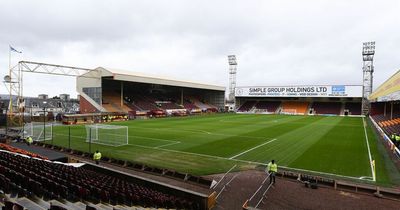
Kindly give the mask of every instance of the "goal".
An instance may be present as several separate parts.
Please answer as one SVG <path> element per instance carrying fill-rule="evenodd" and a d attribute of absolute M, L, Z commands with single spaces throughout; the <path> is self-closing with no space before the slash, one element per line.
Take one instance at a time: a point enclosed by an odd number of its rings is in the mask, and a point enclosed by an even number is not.
<path fill-rule="evenodd" d="M 26 123 L 24 126 L 24 132 L 23 136 L 26 137 L 31 136 L 34 141 L 40 141 L 51 140 L 52 138 L 52 124 L 40 122 L 32 122 L 30 123 Z"/>
<path fill-rule="evenodd" d="M 87 133 L 86 142 L 88 142 L 105 145 L 112 146 L 120 146 L 127 145 L 128 143 L 128 127 L 126 126 L 109 125 L 99 124 L 93 124 L 91 125 L 86 125 L 86 135 Z"/>
<path fill-rule="evenodd" d="M 282 109 L 281 112 L 281 114 L 292 115 L 297 115 L 297 109 Z"/>

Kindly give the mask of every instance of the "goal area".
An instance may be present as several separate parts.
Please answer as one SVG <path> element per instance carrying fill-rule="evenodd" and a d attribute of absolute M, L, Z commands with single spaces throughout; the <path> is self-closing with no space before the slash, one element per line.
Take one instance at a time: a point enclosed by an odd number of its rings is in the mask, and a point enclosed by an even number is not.
<path fill-rule="evenodd" d="M 32 122 L 30 123 L 26 123 L 24 126 L 24 131 L 23 135 L 25 138 L 29 136 L 35 141 L 42 141 L 51 140 L 52 138 L 52 124 L 40 122 Z"/>
<path fill-rule="evenodd" d="M 297 109 L 282 109 L 280 113 L 282 114 L 291 115 L 297 115 Z"/>
<path fill-rule="evenodd" d="M 89 142 L 97 144 L 101 144 L 111 146 L 120 146 L 127 145 L 128 143 L 128 127 L 126 126 L 113 125 L 95 124 L 91 124 L 93 125 L 86 125 L 86 142 Z"/>

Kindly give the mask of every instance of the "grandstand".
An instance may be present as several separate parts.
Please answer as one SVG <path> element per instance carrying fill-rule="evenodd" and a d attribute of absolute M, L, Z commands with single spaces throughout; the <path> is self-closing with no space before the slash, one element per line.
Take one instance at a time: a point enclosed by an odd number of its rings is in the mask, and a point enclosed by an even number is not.
<path fill-rule="evenodd" d="M 353 115 L 357 116 L 361 115 L 361 106 L 362 86 L 330 85 L 321 86 L 319 85 L 304 85 L 306 86 L 266 87 L 237 87 L 235 92 L 236 96 L 236 109 L 238 113 L 254 113 L 304 115 Z"/>
<path fill-rule="evenodd" d="M 308 110 L 309 102 L 290 101 L 289 101 L 284 101 L 282 104 L 281 114 L 282 113 L 296 114 L 300 114 L 302 115 L 306 114 Z"/>
<path fill-rule="evenodd" d="M 395 133 L 400 133 L 400 93 L 400 88 L 397 82 L 400 77 L 400 71 L 398 71 L 376 89 L 368 98 L 372 101 L 371 105 L 370 118 L 374 121 L 375 125 L 382 131 L 383 138 L 386 139 L 389 145 L 393 145 L 389 137 Z M 391 148 L 396 154 L 400 156 L 400 150 L 392 146 Z"/>
<path fill-rule="evenodd" d="M 95 70 L 100 72 L 101 79 L 90 78 L 85 75 L 77 77 L 77 90 L 80 95 L 80 99 L 81 113 L 105 112 L 126 113 L 132 115 L 162 116 L 166 115 L 183 115 L 202 112 L 215 112 L 224 109 L 224 87 L 198 83 L 187 81 L 183 81 L 157 76 L 153 76 L 100 67 Z"/>
<path fill-rule="evenodd" d="M 133 209 L 147 208 L 190 209 L 204 209 L 207 204 L 207 196 L 145 179 L 117 171 L 98 167 L 90 164 L 68 164 L 57 162 L 48 161 L 48 158 L 40 155 L 10 146 L 0 144 L 0 189 L 4 191 L 11 200 L 15 201 L 14 205 L 19 206 L 23 205 L 26 207 L 34 205 L 39 209 L 45 209 L 53 204 L 55 200 L 63 200 L 58 207 L 65 207 L 62 209 L 81 209 L 80 206 L 91 205 L 91 209 L 103 209 L 102 206 L 106 205 L 110 208 Z M 35 199 L 26 199 L 21 203 L 21 198 L 26 197 L 31 197 L 34 195 Z M 17 196 L 18 198 L 11 199 L 11 198 Z M 85 204 L 78 201 L 85 201 Z M 50 203 L 45 202 L 50 199 Z"/>

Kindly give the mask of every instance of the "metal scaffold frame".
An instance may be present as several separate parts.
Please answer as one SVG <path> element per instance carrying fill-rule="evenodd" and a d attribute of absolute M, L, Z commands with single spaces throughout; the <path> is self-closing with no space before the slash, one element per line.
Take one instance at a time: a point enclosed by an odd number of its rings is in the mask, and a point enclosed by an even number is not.
<path fill-rule="evenodd" d="M 19 61 L 17 65 L 10 67 L 9 74 L 4 77 L 4 81 L 8 90 L 10 94 L 10 99 L 8 111 L 8 117 L 11 121 L 12 125 L 21 125 L 25 104 L 23 96 L 23 74 L 24 72 L 45 74 L 63 76 L 78 77 L 97 78 L 101 78 L 101 74 L 99 70 L 68 66 L 28 61 Z M 13 100 L 13 96 L 18 96 L 14 102 Z"/>

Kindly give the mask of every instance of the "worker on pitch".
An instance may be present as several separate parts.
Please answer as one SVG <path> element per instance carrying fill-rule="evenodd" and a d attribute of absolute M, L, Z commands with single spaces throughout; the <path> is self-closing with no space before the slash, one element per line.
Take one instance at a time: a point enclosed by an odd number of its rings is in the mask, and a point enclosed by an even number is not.
<path fill-rule="evenodd" d="M 26 139 L 26 143 L 29 147 L 33 142 L 33 140 L 31 136 L 28 136 Z"/>
<path fill-rule="evenodd" d="M 97 163 L 95 164 L 99 164 L 99 162 L 101 158 L 101 154 L 97 149 L 93 156 L 93 160 Z"/>
<path fill-rule="evenodd" d="M 271 162 L 267 164 L 267 166 L 266 171 L 268 175 L 269 173 L 270 179 L 270 184 L 275 184 L 275 178 L 278 168 L 277 163 L 276 165 L 275 160 L 271 160 Z"/>
<path fill-rule="evenodd" d="M 397 133 L 392 133 L 391 138 L 392 142 L 395 143 L 396 141 Z"/>

